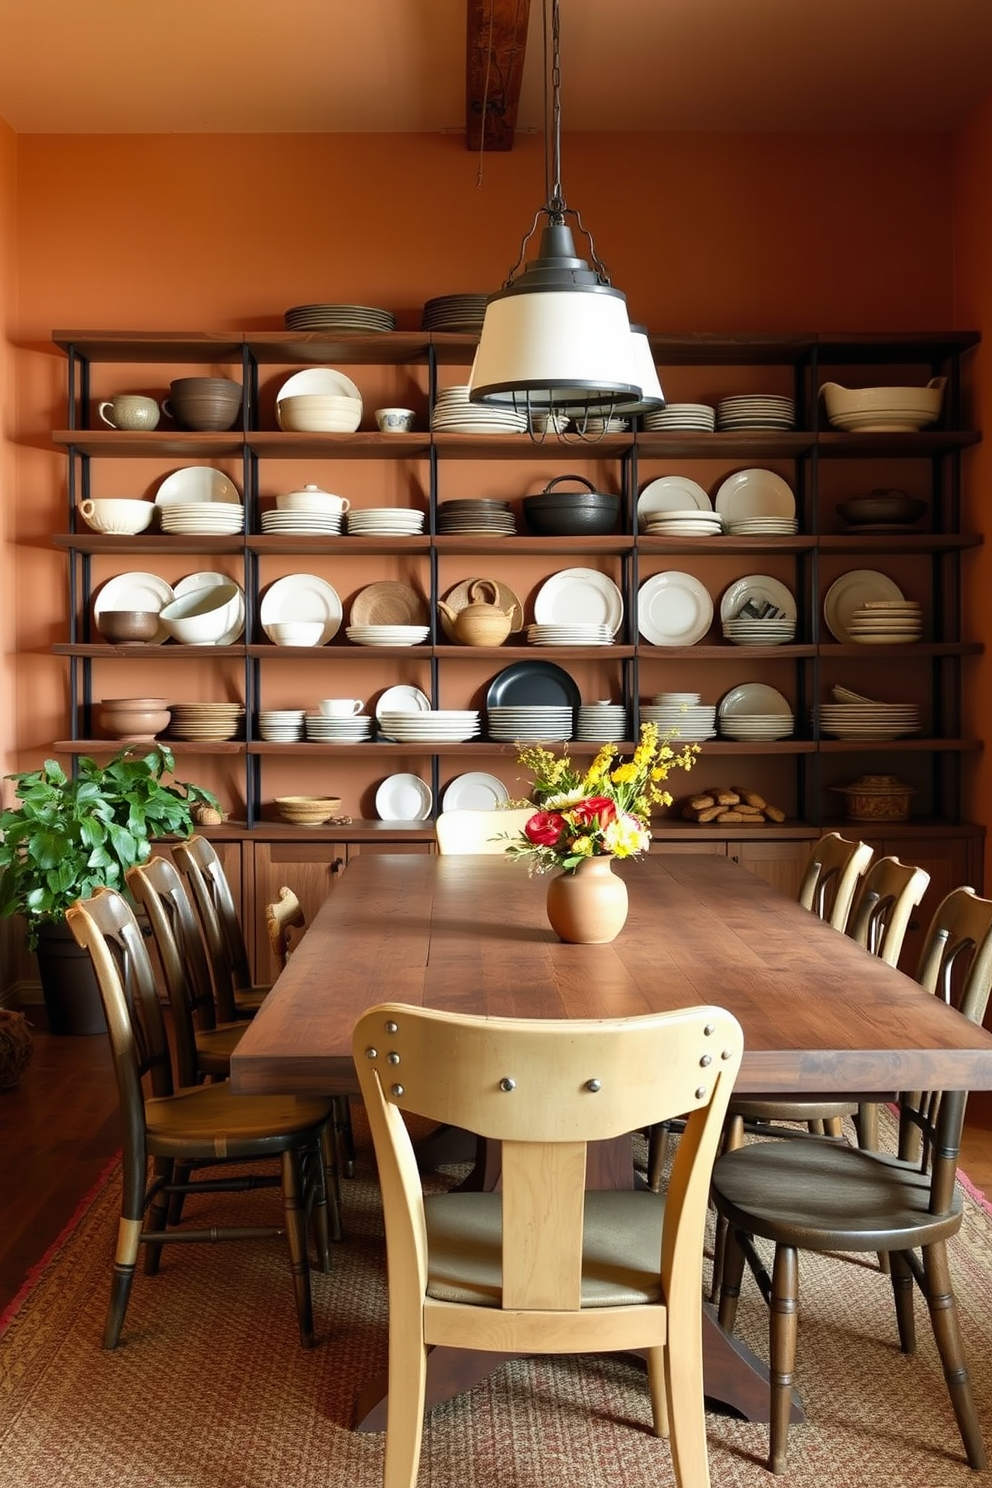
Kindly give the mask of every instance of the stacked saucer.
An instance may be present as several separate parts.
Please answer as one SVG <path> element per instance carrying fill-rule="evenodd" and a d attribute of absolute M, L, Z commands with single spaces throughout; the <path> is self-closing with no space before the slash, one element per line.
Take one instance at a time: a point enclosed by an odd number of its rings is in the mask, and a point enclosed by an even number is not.
<path fill-rule="evenodd" d="M 215 742 L 233 739 L 238 732 L 245 710 L 241 704 L 221 702 L 208 703 L 170 703 L 171 720 L 170 733 L 177 739 Z"/>
<path fill-rule="evenodd" d="M 260 710 L 258 717 L 258 726 L 259 736 L 262 740 L 285 743 L 301 741 L 304 736 L 304 709 L 285 710 Z"/>
<path fill-rule="evenodd" d="M 376 715 L 381 736 L 396 742 L 422 744 L 461 742 L 477 737 L 482 731 L 479 710 L 442 710 L 416 711 L 418 712 L 383 710 Z"/>
<path fill-rule="evenodd" d="M 798 530 L 798 519 L 791 517 L 780 517 L 769 515 L 753 517 L 724 518 L 724 529 L 728 535 L 743 536 L 776 535 L 783 536 L 794 535 Z"/>
<path fill-rule="evenodd" d="M 306 713 L 305 718 L 306 737 L 308 741 L 337 743 L 349 743 L 360 742 L 372 739 L 372 717 L 367 715 L 336 717 Z"/>
<path fill-rule="evenodd" d="M 647 413 L 644 417 L 643 428 L 650 431 L 681 430 L 707 432 L 714 432 L 716 421 L 716 409 L 708 404 L 681 403 L 668 405 L 664 408 Z"/>
<path fill-rule="evenodd" d="M 664 537 L 687 536 L 720 536 L 723 528 L 723 519 L 717 511 L 688 509 L 649 512 L 644 521 L 643 530 L 646 534 Z"/>
<path fill-rule="evenodd" d="M 832 689 L 832 702 L 810 710 L 814 726 L 818 721 L 821 732 L 839 738 L 890 739 L 920 731 L 920 708 L 914 704 L 889 704 L 867 697 L 837 684 Z"/>
<path fill-rule="evenodd" d="M 922 612 L 919 602 L 908 600 L 880 600 L 868 600 L 864 605 L 853 610 L 847 623 L 847 630 L 851 640 L 863 644 L 900 644 L 919 640 L 922 635 Z"/>
<path fill-rule="evenodd" d="M 617 417 L 604 417 L 590 414 L 571 417 L 570 423 L 571 430 L 582 435 L 599 437 L 605 434 L 616 434 L 626 432 L 629 428 L 629 420 Z"/>
<path fill-rule="evenodd" d="M 738 741 L 770 741 L 790 737 L 794 730 L 794 718 L 792 714 L 746 714 L 743 713 L 719 717 L 719 731 L 722 736 Z"/>
<path fill-rule="evenodd" d="M 488 736 L 495 741 L 507 742 L 520 741 L 541 742 L 571 739 L 573 732 L 573 710 L 570 706 L 552 705 L 490 706 L 487 711 Z"/>
<path fill-rule="evenodd" d="M 261 531 L 265 534 L 338 535 L 342 529 L 342 512 L 327 513 L 299 510 L 282 510 L 275 508 L 261 512 Z"/>
<path fill-rule="evenodd" d="M 615 742 L 623 740 L 627 737 L 628 722 L 627 711 L 625 707 L 604 701 L 581 705 L 577 710 L 575 736 L 579 740 L 595 742 Z"/>
<path fill-rule="evenodd" d="M 363 625 L 351 625 L 346 628 L 346 634 L 349 640 L 356 644 L 368 646 L 410 646 L 418 644 L 426 640 L 430 633 L 430 626 L 423 626 L 395 624 L 367 624 Z"/>
<path fill-rule="evenodd" d="M 527 412 L 477 403 L 470 403 L 467 384 L 437 391 L 431 418 L 431 427 L 435 432 L 475 434 L 481 436 L 499 433 L 526 433 L 529 429 Z"/>
<path fill-rule="evenodd" d="M 460 534 L 513 535 L 516 531 L 515 519 L 509 502 L 492 498 L 462 498 L 445 501 L 438 506 L 437 533 L 447 535 Z"/>
<path fill-rule="evenodd" d="M 351 509 L 346 516 L 347 532 L 352 535 L 385 536 L 409 536 L 422 534 L 424 526 L 424 512 L 409 508 L 384 507 L 376 508 Z"/>
<path fill-rule="evenodd" d="M 661 693 L 653 696 L 651 703 L 642 705 L 640 715 L 642 722 L 655 722 L 662 733 L 672 734 L 682 741 L 689 742 L 707 740 L 716 735 L 715 705 L 701 705 L 699 693 Z"/>
<path fill-rule="evenodd" d="M 216 535 L 230 535 L 242 532 L 244 520 L 244 508 L 242 504 L 217 501 L 178 502 L 161 505 L 160 520 L 163 532 L 175 534 Z"/>
<path fill-rule="evenodd" d="M 423 305 L 421 329 L 434 331 L 476 334 L 481 333 L 487 301 L 486 294 L 450 294 L 432 298 Z"/>
<path fill-rule="evenodd" d="M 792 398 L 773 395 L 750 395 L 730 397 L 719 400 L 717 406 L 717 426 L 721 431 L 726 430 L 756 428 L 791 429 L 795 427 L 795 404 Z"/>
<path fill-rule="evenodd" d="M 547 623 L 543 624 L 535 623 L 527 626 L 527 640 L 529 644 L 540 645 L 600 646 L 613 644 L 614 638 L 613 628 L 609 625 L 576 623 L 564 624 Z"/>
<path fill-rule="evenodd" d="M 751 682 L 734 687 L 724 695 L 717 707 L 717 720 L 720 734 L 725 737 L 746 742 L 769 741 L 789 737 L 794 733 L 794 716 L 788 700 L 776 689 L 766 684 Z"/>
<path fill-rule="evenodd" d="M 323 331 L 327 330 L 366 333 L 392 332 L 395 328 L 395 317 L 390 311 L 375 307 L 341 304 L 314 304 L 292 307 L 284 313 L 285 328 L 293 330 Z"/>
<path fill-rule="evenodd" d="M 722 621 L 723 637 L 738 646 L 774 646 L 794 641 L 797 619 L 784 615 L 757 618 L 741 617 L 728 618 Z"/>

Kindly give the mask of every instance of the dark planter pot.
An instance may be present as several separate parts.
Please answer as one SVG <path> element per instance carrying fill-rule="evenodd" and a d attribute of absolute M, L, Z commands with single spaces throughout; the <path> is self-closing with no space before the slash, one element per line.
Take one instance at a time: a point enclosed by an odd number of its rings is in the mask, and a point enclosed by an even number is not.
<path fill-rule="evenodd" d="M 51 1033 L 76 1036 L 106 1033 L 106 1023 L 97 981 L 88 952 L 79 947 L 66 924 L 60 921 L 43 926 L 36 954 L 49 1027 Z"/>

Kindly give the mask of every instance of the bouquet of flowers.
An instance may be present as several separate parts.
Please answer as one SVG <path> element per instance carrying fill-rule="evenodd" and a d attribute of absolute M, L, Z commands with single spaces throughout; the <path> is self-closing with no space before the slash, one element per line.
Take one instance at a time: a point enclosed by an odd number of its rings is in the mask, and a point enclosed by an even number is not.
<path fill-rule="evenodd" d="M 650 816 L 653 805 L 671 805 L 672 797 L 662 785 L 674 768 L 691 769 L 700 750 L 697 745 L 685 745 L 678 753 L 651 722 L 641 725 L 640 741 L 630 761 L 617 761 L 617 746 L 605 743 L 583 775 L 566 755 L 559 756 L 540 746 L 525 748 L 517 758 L 533 775 L 530 799 L 537 809 L 516 838 L 508 838 L 507 854 L 532 858 L 531 872 L 546 873 L 559 868 L 572 873 L 584 859 L 595 856 L 632 857 L 648 849 Z"/>

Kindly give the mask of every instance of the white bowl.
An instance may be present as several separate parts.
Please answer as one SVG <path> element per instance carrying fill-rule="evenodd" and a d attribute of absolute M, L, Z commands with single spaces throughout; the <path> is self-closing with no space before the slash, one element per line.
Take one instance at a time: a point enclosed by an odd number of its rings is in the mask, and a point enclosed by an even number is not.
<path fill-rule="evenodd" d="M 272 622 L 266 627 L 267 633 L 274 644 L 284 646 L 317 646 L 324 632 L 324 623 L 320 621 L 286 621 L 284 622 Z"/>
<path fill-rule="evenodd" d="M 820 387 L 830 422 L 854 420 L 859 428 L 867 429 L 870 424 L 921 428 L 936 421 L 940 417 L 945 378 L 936 376 L 924 387 L 877 387 L 850 389 L 829 381 Z"/>
<path fill-rule="evenodd" d="M 353 432 L 358 429 L 362 416 L 362 404 L 358 400 L 328 395 L 311 394 L 295 396 L 280 400 L 276 406 L 276 416 L 280 429 L 285 431 L 308 432 Z"/>
<path fill-rule="evenodd" d="M 88 499 L 79 503 L 78 510 L 89 527 L 96 532 L 107 535 L 133 535 L 146 530 L 152 522 L 156 508 L 153 502 L 136 499 L 116 498 L 112 499 Z"/>
<path fill-rule="evenodd" d="M 160 610 L 160 620 L 173 638 L 183 644 L 206 645 L 217 644 L 233 627 L 238 617 L 241 603 L 241 590 L 234 581 L 226 580 L 210 588 L 195 589 L 175 599 Z"/>

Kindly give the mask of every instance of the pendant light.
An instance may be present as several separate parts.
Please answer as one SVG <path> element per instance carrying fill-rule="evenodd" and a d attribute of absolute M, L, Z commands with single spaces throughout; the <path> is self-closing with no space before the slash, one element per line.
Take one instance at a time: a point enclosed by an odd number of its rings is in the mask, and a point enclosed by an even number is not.
<path fill-rule="evenodd" d="M 551 67 L 549 75 L 549 0 L 543 0 L 545 83 L 545 115 L 544 128 L 546 200 L 524 238 L 518 258 L 502 289 L 489 297 L 480 341 L 469 380 L 470 401 L 534 413 L 561 412 L 580 422 L 586 417 L 642 412 L 665 404 L 643 327 L 631 328 L 624 294 L 613 286 L 579 214 L 566 206 L 560 179 L 560 0 L 550 0 Z M 541 233 L 539 254 L 518 273 L 528 243 L 543 213 L 548 219 Z M 577 256 L 568 217 L 588 239 L 592 264 Z"/>

